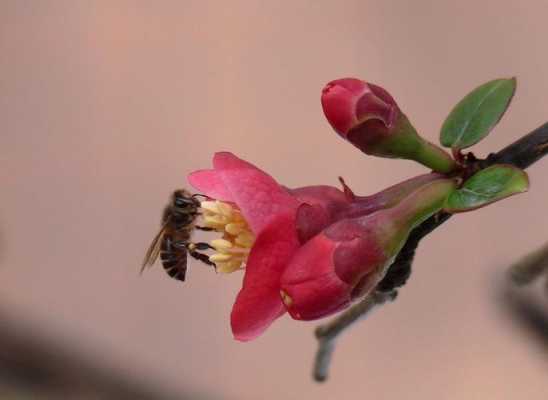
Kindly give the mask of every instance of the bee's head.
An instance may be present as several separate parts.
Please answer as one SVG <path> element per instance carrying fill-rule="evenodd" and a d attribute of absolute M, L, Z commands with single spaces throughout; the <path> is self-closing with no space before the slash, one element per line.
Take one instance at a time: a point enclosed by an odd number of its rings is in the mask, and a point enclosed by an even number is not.
<path fill-rule="evenodd" d="M 199 201 L 195 198 L 187 191 L 183 189 L 179 189 L 174 192 L 172 198 L 172 206 L 178 209 L 188 210 L 189 209 L 195 209 L 199 207 Z"/>
<path fill-rule="evenodd" d="M 177 226 L 182 226 L 190 224 L 194 220 L 198 213 L 198 209 L 200 206 L 200 202 L 187 191 L 183 189 L 179 189 L 172 193 L 171 200 L 165 208 L 162 216 L 162 220 L 164 223 L 171 220 Z"/>

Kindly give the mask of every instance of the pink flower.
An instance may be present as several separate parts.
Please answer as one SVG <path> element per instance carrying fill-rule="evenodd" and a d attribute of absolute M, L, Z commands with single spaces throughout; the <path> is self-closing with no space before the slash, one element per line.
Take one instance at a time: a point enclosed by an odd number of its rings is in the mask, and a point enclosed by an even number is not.
<path fill-rule="evenodd" d="M 308 237 L 313 232 L 320 231 L 326 225 L 341 206 L 348 201 L 340 190 L 332 187 L 322 186 L 306 189 L 289 190 L 281 186 L 270 176 L 253 165 L 227 152 L 215 153 L 213 161 L 214 169 L 195 171 L 189 175 L 189 182 L 200 192 L 212 198 L 235 204 L 249 225 L 256 238 L 247 260 L 242 288 L 238 295 L 231 314 L 232 330 L 235 338 L 243 341 L 252 339 L 259 335 L 276 319 L 286 311 L 280 295 L 280 277 L 292 256 L 301 245 L 299 236 Z M 300 199 L 299 195 L 307 199 L 307 204 Z"/>
<path fill-rule="evenodd" d="M 241 265 L 243 256 L 246 264 L 242 287 L 237 297 L 231 313 L 231 324 L 234 338 L 245 341 L 258 337 L 275 320 L 288 310 L 294 319 L 312 319 L 328 315 L 347 306 L 351 301 L 381 279 L 389 256 L 393 256 L 387 246 L 388 231 L 381 231 L 395 226 L 391 222 L 399 213 L 388 214 L 378 210 L 402 203 L 418 188 L 441 180 L 438 174 L 426 174 L 401 183 L 373 196 L 363 197 L 355 196 L 345 184 L 343 191 L 331 186 L 313 186 L 291 189 L 281 186 L 270 176 L 253 165 L 227 152 L 219 152 L 213 158 L 213 169 L 195 171 L 189 175 L 189 182 L 199 191 L 210 198 L 230 204 L 220 207 L 226 218 L 222 222 L 213 215 L 210 222 L 225 234 L 225 239 L 212 241 L 228 251 L 209 258 L 232 271 Z M 244 247 L 233 246 L 239 242 L 233 236 L 249 234 L 243 227 L 248 225 L 254 238 Z M 210 201 L 201 204 L 203 208 L 213 209 Z M 249 255 L 244 251 L 250 247 Z"/>

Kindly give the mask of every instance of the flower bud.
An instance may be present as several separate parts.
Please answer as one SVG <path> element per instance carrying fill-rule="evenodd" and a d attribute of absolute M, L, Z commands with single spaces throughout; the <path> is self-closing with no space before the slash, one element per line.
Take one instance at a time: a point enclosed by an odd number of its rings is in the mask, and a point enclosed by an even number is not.
<path fill-rule="evenodd" d="M 452 179 L 438 179 L 417 189 L 394 207 L 386 209 L 361 217 L 343 219 L 333 224 L 304 244 L 295 254 L 281 277 L 281 298 L 293 319 L 310 320 L 325 317 L 350 305 L 352 301 L 365 295 L 376 286 L 384 276 L 391 263 L 403 246 L 411 230 L 426 219 L 441 209 L 447 196 L 457 187 Z"/>
<path fill-rule="evenodd" d="M 322 92 L 321 100 L 324 113 L 332 127 L 339 135 L 353 144 L 366 154 L 391 158 L 400 158 L 414 160 L 438 172 L 447 173 L 452 171 L 456 165 L 452 158 L 442 149 L 420 137 L 405 115 L 401 111 L 396 102 L 387 91 L 376 85 L 352 78 L 346 78 L 333 81 L 327 84 Z"/>

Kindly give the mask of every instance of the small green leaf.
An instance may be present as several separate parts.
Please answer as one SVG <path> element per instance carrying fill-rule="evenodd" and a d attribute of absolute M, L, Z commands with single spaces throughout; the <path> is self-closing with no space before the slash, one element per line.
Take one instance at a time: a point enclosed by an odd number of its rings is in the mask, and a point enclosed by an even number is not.
<path fill-rule="evenodd" d="M 463 98 L 453 109 L 443 124 L 440 136 L 440 141 L 443 146 L 458 149 L 463 149 L 471 146 L 486 137 L 492 129 L 500 120 L 507 109 L 515 92 L 516 84 L 516 78 L 493 80 L 478 87 Z"/>
<path fill-rule="evenodd" d="M 476 209 L 492 203 L 515 194 L 527 191 L 529 186 L 529 182 L 527 174 L 522 170 L 511 165 L 500 164 L 494 165 L 478 172 L 465 182 L 461 188 L 455 191 L 447 198 L 444 210 L 448 212 L 453 213 L 468 211 Z"/>

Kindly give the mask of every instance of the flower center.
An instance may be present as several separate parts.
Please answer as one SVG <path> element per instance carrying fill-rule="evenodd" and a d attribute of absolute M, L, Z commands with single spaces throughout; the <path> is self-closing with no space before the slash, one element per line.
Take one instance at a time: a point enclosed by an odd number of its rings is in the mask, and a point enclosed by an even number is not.
<path fill-rule="evenodd" d="M 244 219 L 239 209 L 230 204 L 216 200 L 212 201 L 202 201 L 200 205 L 202 211 L 203 223 L 205 227 L 210 228 L 222 234 L 222 238 L 211 240 L 209 244 L 215 249 L 216 253 L 209 256 L 209 260 L 215 264 L 218 272 L 223 273 L 230 273 L 243 268 L 255 239 L 255 236 Z"/>

